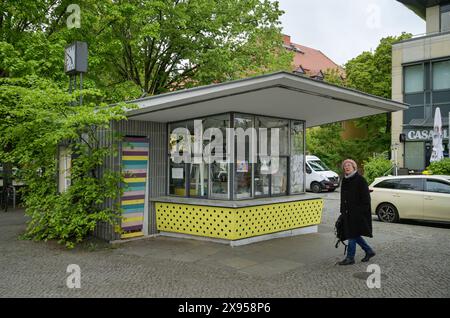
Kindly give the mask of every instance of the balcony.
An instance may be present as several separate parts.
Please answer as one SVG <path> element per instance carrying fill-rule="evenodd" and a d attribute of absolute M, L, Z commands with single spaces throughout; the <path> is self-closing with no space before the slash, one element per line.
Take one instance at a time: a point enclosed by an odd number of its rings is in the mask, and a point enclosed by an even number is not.
<path fill-rule="evenodd" d="M 444 41 L 450 41 L 450 30 L 449 30 L 441 32 L 425 33 L 413 35 L 411 38 L 404 40 L 399 41 L 394 43 L 393 45 L 403 44 L 404 43 L 418 41 L 429 39 L 437 37 L 442 37 Z"/>
<path fill-rule="evenodd" d="M 448 3 L 448 0 L 396 0 L 399 2 L 403 4 L 407 7 L 413 11 L 419 16 L 424 19 L 425 19 L 426 15 L 426 8 Z"/>

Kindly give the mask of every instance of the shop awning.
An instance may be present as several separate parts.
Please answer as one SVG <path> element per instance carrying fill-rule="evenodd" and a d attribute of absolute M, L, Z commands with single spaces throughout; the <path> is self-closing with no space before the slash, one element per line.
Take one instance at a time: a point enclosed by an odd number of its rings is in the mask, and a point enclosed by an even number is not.
<path fill-rule="evenodd" d="M 320 81 L 285 72 L 279 72 L 271 74 L 246 79 L 188 89 L 130 101 L 140 108 L 129 111 L 127 115 L 131 120 L 162 122 L 170 122 L 228 112 L 240 112 L 293 119 L 305 120 L 307 127 L 310 127 L 383 113 L 407 109 L 407 105 L 387 99 L 340 87 Z"/>

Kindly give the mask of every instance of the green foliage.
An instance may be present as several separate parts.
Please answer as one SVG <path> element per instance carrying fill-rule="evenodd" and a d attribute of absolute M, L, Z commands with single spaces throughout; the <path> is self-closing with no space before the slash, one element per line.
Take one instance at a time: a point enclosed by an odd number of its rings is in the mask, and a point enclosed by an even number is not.
<path fill-rule="evenodd" d="M 433 162 L 428 166 L 426 170 L 431 171 L 432 174 L 437 175 L 450 175 L 450 158 L 444 158 L 444 159 L 437 162 Z"/>
<path fill-rule="evenodd" d="M 391 99 L 392 75 L 392 44 L 399 41 L 410 38 L 411 34 L 402 33 L 400 36 L 391 36 L 381 39 L 379 44 L 374 52 L 364 52 L 355 58 L 349 61 L 345 65 L 346 75 L 345 86 L 364 92 L 381 97 Z M 391 113 L 386 113 L 362 118 L 355 121 L 357 127 L 367 130 L 366 143 L 369 147 L 367 154 L 375 153 L 380 153 L 390 149 L 391 137 Z"/>
<path fill-rule="evenodd" d="M 364 175 L 368 183 L 370 184 L 376 179 L 374 178 L 380 177 L 386 175 L 391 172 L 392 166 L 393 168 L 391 161 L 387 159 L 387 153 L 382 153 L 384 154 L 374 156 L 370 158 L 366 161 L 364 161 Z"/>
<path fill-rule="evenodd" d="M 31 239 L 41 240 L 56 239 L 70 248 L 88 235 L 99 221 L 115 224 L 120 207 L 105 208 L 103 204 L 108 200 L 113 200 L 120 195 L 119 185 L 122 179 L 121 174 L 106 170 L 99 174 L 104 160 L 115 148 L 101 147 L 97 138 L 100 132 L 109 129 L 110 121 L 124 119 L 124 105 L 109 107 L 103 104 L 97 106 L 88 100 L 96 100 L 99 93 L 93 90 L 84 91 L 86 104 L 79 106 L 70 106 L 70 103 L 77 100 L 77 96 L 68 94 L 49 80 L 43 80 L 33 76 L 17 79 L 4 78 L 0 80 L 0 152 L 0 162 L 13 164 L 20 169 L 19 177 L 26 185 L 23 191 L 26 213 L 30 218 L 25 237 Z M 73 154 L 71 173 L 71 185 L 66 192 L 57 193 L 57 158 L 58 146 L 62 143 L 66 144 Z"/>
<path fill-rule="evenodd" d="M 4 0 L 0 5 L 3 14 L 0 20 L 0 77 L 19 77 L 33 74 L 52 79 L 62 87 L 67 87 L 63 64 L 64 46 L 75 40 L 86 41 L 89 46 L 89 72 L 84 76 L 85 84 L 103 91 L 104 102 L 113 103 L 185 88 L 224 81 L 281 70 L 290 70 L 293 55 L 283 48 L 279 18 L 283 12 L 279 9 L 278 2 L 266 0 L 208 0 L 174 1 L 156 0 L 148 1 L 132 0 L 128 1 L 86 0 L 79 2 L 81 13 L 81 28 L 68 29 L 65 22 L 69 15 L 65 10 L 72 1 L 30 0 Z"/>
<path fill-rule="evenodd" d="M 307 129 L 306 136 L 308 153 L 318 156 L 329 168 L 337 172 L 341 170 L 339 167 L 343 159 L 341 153 L 343 140 L 339 137 L 342 130 L 342 126 L 336 122 L 335 124 L 325 125 L 318 128 Z M 329 145 L 334 145 L 331 149 Z M 333 149 L 333 151 L 329 150 Z"/>
<path fill-rule="evenodd" d="M 340 171 L 340 162 L 346 158 L 353 158 L 359 165 L 376 153 L 382 153 L 390 150 L 391 138 L 391 118 L 389 113 L 377 115 L 352 120 L 356 127 L 366 133 L 361 137 L 343 140 L 341 136 L 342 131 L 341 124 L 324 125 L 314 130 L 308 129 L 307 136 L 307 148 L 309 152 L 322 158 L 326 164 Z M 357 90 L 385 98 L 391 98 L 391 87 L 392 43 L 412 37 L 404 33 L 399 36 L 383 38 L 374 52 L 364 52 L 345 64 L 345 77 L 335 70 L 324 75 L 326 81 L 333 84 Z"/>
<path fill-rule="evenodd" d="M 25 237 L 39 240 L 56 239 L 70 247 L 79 242 L 90 232 L 98 221 L 115 222 L 119 207 L 105 209 L 103 203 L 108 200 L 114 200 L 119 194 L 118 186 L 121 176 L 109 171 L 100 171 L 105 157 L 115 150 L 100 148 L 97 137 L 101 130 L 107 130 L 111 121 L 124 119 L 124 104 L 106 108 L 105 103 L 114 103 L 189 87 L 220 82 L 290 68 L 292 57 L 282 46 L 279 17 L 282 13 L 276 1 L 262 0 L 245 0 L 139 1 L 82 0 L 78 2 L 81 10 L 81 28 L 69 29 L 66 24 L 68 5 L 74 2 L 67 0 L 3 0 L 0 4 L 0 163 L 20 168 L 20 176 L 27 185 L 24 191 L 26 213 L 31 217 Z M 75 40 L 88 42 L 89 60 L 88 73 L 84 75 L 83 106 L 68 106 L 77 102 L 79 96 L 67 94 L 68 79 L 64 71 L 64 47 Z M 64 193 L 57 192 L 57 151 L 60 143 L 65 143 L 74 154 L 70 188 Z"/>

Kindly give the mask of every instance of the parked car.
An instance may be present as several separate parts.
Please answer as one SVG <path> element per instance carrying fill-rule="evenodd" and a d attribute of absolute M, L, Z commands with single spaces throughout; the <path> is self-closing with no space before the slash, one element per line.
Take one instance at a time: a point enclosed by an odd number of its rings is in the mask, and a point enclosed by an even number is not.
<path fill-rule="evenodd" d="M 372 206 L 372 213 L 378 216 L 379 220 L 385 222 L 397 222 L 401 219 L 413 219 L 450 222 L 450 176 L 426 175 L 416 175 L 412 176 L 391 176 L 378 178 L 368 187 L 371 192 Z"/>
<path fill-rule="evenodd" d="M 318 157 L 314 156 L 306 155 L 306 186 L 307 190 L 312 191 L 318 193 L 324 190 L 331 192 L 339 187 L 339 176 L 335 172 L 330 170 Z"/>

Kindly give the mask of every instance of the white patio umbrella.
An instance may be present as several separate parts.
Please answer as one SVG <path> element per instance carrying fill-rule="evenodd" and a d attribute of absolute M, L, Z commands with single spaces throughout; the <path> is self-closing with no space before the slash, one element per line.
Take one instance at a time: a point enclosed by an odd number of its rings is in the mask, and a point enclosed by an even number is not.
<path fill-rule="evenodd" d="M 433 147 L 432 154 L 430 160 L 430 162 L 434 162 L 439 161 L 443 159 L 443 150 L 444 150 L 442 142 L 443 140 L 442 121 L 440 109 L 441 108 L 437 107 L 435 113 L 434 121 L 433 140 Z"/>

